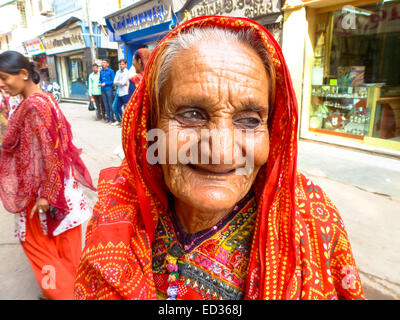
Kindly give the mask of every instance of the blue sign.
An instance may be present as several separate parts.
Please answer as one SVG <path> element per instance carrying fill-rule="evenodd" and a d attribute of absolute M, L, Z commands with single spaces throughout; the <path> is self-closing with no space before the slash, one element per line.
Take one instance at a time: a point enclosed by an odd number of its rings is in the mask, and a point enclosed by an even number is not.
<path fill-rule="evenodd" d="M 130 13 L 123 14 L 117 17 L 115 22 L 112 22 L 112 26 L 115 31 L 132 27 L 136 27 L 140 28 L 144 24 L 148 23 L 152 24 L 165 22 L 168 12 L 165 8 L 163 4 L 162 4 L 151 7 L 153 8 L 146 10 L 134 15 Z"/>

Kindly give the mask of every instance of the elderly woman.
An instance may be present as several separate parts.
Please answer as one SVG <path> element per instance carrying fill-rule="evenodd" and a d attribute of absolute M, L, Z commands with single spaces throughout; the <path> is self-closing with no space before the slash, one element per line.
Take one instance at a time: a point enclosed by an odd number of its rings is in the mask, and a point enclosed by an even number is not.
<path fill-rule="evenodd" d="M 123 121 L 123 145 L 126 157 L 120 167 L 103 170 L 99 184 L 99 199 L 87 231 L 86 245 L 75 285 L 75 299 L 363 299 L 363 291 L 343 223 L 335 207 L 325 194 L 296 170 L 297 105 L 289 73 L 279 46 L 263 27 L 249 19 L 210 16 L 193 19 L 174 29 L 154 50 L 146 67 L 144 77 L 126 109 Z M 150 129 L 158 129 L 166 134 L 158 142 L 165 143 L 166 162 L 156 163 L 147 157 L 151 146 Z M 218 155 L 221 162 L 201 161 L 192 156 L 190 161 L 173 160 L 170 155 L 186 153 L 188 145 L 199 147 L 198 157 L 205 158 Z M 224 132 L 234 143 L 215 147 L 210 138 L 201 133 L 213 130 Z M 176 138 L 187 128 L 198 135 L 188 142 Z M 244 165 L 239 156 L 252 160 L 251 171 L 238 172 Z M 224 161 L 233 153 L 232 161 Z M 159 147 L 160 160 L 163 152 Z"/>

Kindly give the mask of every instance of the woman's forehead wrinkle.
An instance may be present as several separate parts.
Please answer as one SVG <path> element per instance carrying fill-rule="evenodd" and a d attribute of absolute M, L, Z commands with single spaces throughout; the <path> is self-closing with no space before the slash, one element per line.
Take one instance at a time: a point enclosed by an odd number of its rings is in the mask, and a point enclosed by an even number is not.
<path fill-rule="evenodd" d="M 256 101 L 258 105 L 267 105 L 268 95 L 268 78 L 262 62 L 256 53 L 244 46 L 242 51 L 238 43 L 229 48 L 214 47 L 210 46 L 208 51 L 197 48 L 189 49 L 182 52 L 179 55 L 173 62 L 171 68 L 171 81 L 172 89 L 170 93 L 172 97 L 178 104 L 189 100 L 192 98 L 197 101 L 202 101 L 210 107 L 214 107 L 223 102 L 225 106 L 232 110 L 238 107 L 242 107 L 240 100 L 247 99 L 254 97 L 261 101 Z M 229 56 L 225 53 L 229 52 Z"/>

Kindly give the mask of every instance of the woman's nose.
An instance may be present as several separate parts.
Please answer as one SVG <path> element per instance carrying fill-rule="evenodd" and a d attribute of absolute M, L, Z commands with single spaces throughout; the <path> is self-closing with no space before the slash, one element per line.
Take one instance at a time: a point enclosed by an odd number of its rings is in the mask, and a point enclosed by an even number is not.
<path fill-rule="evenodd" d="M 234 135 L 231 129 L 224 128 L 220 129 L 213 128 L 215 129 L 206 129 L 202 130 L 201 138 L 200 143 L 201 163 L 214 164 L 218 165 L 221 164 L 232 164 L 234 156 Z"/>

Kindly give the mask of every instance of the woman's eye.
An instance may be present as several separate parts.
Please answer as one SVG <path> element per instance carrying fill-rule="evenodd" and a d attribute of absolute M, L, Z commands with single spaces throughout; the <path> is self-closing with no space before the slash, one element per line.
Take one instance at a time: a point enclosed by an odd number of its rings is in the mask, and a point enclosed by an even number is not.
<path fill-rule="evenodd" d="M 194 110 L 189 110 L 191 111 L 186 111 L 178 115 L 179 118 L 185 121 L 200 121 L 205 120 L 205 118 L 202 114 L 201 112 Z"/>
<path fill-rule="evenodd" d="M 253 117 L 246 117 L 248 118 L 243 118 L 232 121 L 234 122 L 234 124 L 251 128 L 255 128 L 259 126 L 261 123 L 261 119 Z"/>

